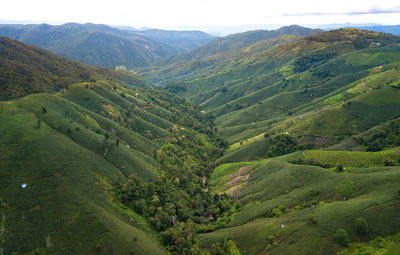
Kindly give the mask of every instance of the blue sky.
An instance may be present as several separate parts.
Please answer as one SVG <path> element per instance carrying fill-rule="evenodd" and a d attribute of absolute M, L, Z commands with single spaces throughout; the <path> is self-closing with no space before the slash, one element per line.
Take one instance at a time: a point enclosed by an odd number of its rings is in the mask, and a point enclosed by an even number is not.
<path fill-rule="evenodd" d="M 196 27 L 216 25 L 223 26 L 234 26 L 254 24 L 273 24 L 288 25 L 292 24 L 309 25 L 315 24 L 364 23 L 395 24 L 400 23 L 400 0 L 365 0 L 361 1 L 343 0 L 328 1 L 318 0 L 273 0 L 247 0 L 243 1 L 233 0 L 145 0 L 141 1 L 133 0 L 115 0 L 111 1 L 95 0 L 12 0 L 3 2 L 0 11 L 0 20 L 25 21 L 43 21 L 54 24 L 59 24 L 69 22 L 88 23 L 86 22 L 114 25 L 125 25 L 139 28 L 144 27 L 170 28 L 189 27 Z"/>

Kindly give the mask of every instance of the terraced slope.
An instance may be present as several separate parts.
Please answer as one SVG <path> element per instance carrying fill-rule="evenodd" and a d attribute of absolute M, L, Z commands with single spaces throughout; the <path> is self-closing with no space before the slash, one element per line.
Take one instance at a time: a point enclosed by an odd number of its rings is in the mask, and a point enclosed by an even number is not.
<path fill-rule="evenodd" d="M 250 31 L 243 33 L 235 34 L 220 38 L 216 38 L 208 43 L 195 49 L 183 54 L 171 56 L 160 60 L 149 67 L 138 69 L 140 75 L 160 85 L 168 83 L 175 86 L 170 90 L 188 95 L 194 95 L 192 93 L 200 90 L 195 90 L 190 93 L 191 87 L 180 83 L 180 81 L 195 79 L 205 77 L 232 69 L 242 66 L 243 58 L 247 59 L 256 52 L 269 49 L 278 44 L 283 44 L 291 42 L 308 35 L 322 32 L 319 30 L 315 30 L 297 26 L 290 26 L 275 30 L 262 30 Z M 177 84 L 171 83 L 176 81 Z"/>
<path fill-rule="evenodd" d="M 198 117 L 189 106 L 180 99 L 172 95 L 167 96 L 151 89 L 127 88 L 109 80 L 101 80 L 96 82 L 81 83 L 68 86 L 66 90 L 53 95 L 42 93 L 31 95 L 17 100 L 0 103 L 0 169 L 0 212 L 1 218 L 0 233 L 2 240 L 1 251 L 5 254 L 24 253 L 79 254 L 165 254 L 166 250 L 160 243 L 159 235 L 147 217 L 143 217 L 122 203 L 115 193 L 115 188 L 133 179 L 139 183 L 151 183 L 159 180 L 161 172 L 168 170 L 172 163 L 168 162 L 168 167 L 161 169 L 165 155 L 170 148 L 180 149 L 179 145 L 172 146 L 177 132 L 192 132 L 193 137 L 203 143 L 203 147 L 209 149 L 208 137 L 191 131 L 192 125 L 200 125 L 202 115 L 198 110 Z M 187 150 L 184 155 L 194 161 L 194 157 Z M 205 157 L 206 152 L 196 151 L 200 156 Z M 179 194 L 185 194 L 183 189 Z"/>
<path fill-rule="evenodd" d="M 122 98 L 118 101 L 108 100 L 95 91 L 107 89 L 107 94 L 112 95 L 112 82 L 87 83 L 70 86 L 67 91 L 56 95 L 40 94 L 32 95 L 16 101 L 4 102 L 0 104 L 1 132 L 1 176 L 0 186 L 1 212 L 4 219 L 1 233 L 3 241 L 2 250 L 6 255 L 15 252 L 27 253 L 34 250 L 43 251 L 47 250 L 54 254 L 63 254 L 124 253 L 161 254 L 165 252 L 144 220 L 135 213 L 116 204 L 107 190 L 109 182 L 124 181 L 131 175 L 143 180 L 151 180 L 157 177 L 155 162 L 151 157 L 153 150 L 157 150 L 160 146 L 141 135 L 145 130 L 161 130 L 159 134 L 154 131 L 155 136 L 169 135 L 164 129 L 147 122 L 138 116 L 135 121 L 142 121 L 143 125 L 135 132 L 124 126 L 120 116 L 116 116 L 116 112 L 121 113 L 120 103 L 129 101 Z M 66 98 L 75 93 L 79 93 L 92 107 L 81 105 Z M 102 104 L 95 100 L 100 97 Z M 26 189 L 20 186 L 25 183 Z"/>
<path fill-rule="evenodd" d="M 226 228 L 210 233 L 200 235 L 201 246 L 208 247 L 211 243 L 226 238 L 234 240 L 243 254 L 335 254 L 344 247 L 335 241 L 334 235 L 338 229 L 345 229 L 351 241 L 356 242 L 372 239 L 379 235 L 383 236 L 398 233 L 400 223 L 395 216 L 399 206 L 397 182 L 399 181 L 399 167 L 386 167 L 362 169 L 352 169 L 345 174 L 313 166 L 302 166 L 289 164 L 281 161 L 266 160 L 264 161 L 246 162 L 223 165 L 217 168 L 212 175 L 211 183 L 217 183 L 235 173 L 244 167 L 251 167 L 248 178 L 236 195 L 243 209 L 235 214 L 231 223 Z M 358 233 L 354 226 L 355 218 L 363 217 L 368 223 L 368 232 L 364 234 Z M 229 191 L 229 186 L 222 186 L 218 184 L 216 189 L 225 187 Z"/>

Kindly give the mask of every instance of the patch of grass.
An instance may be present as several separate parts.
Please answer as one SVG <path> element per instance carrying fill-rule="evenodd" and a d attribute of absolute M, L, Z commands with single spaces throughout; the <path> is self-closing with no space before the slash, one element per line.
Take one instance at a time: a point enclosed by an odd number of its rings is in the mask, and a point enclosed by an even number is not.
<path fill-rule="evenodd" d="M 339 151 L 331 151 L 311 150 L 303 151 L 304 161 L 316 162 L 317 163 L 329 165 L 334 168 L 337 164 L 341 164 L 346 167 L 367 167 L 382 166 L 385 164 L 385 160 L 389 160 L 397 163 L 400 158 L 400 156 L 398 153 L 399 148 L 395 148 L 377 152 L 361 152 Z"/>
<path fill-rule="evenodd" d="M 279 254 L 290 252 L 295 254 L 299 251 L 309 254 L 334 254 L 344 248 L 334 240 L 334 233 L 339 229 L 344 229 L 348 234 L 352 242 L 372 239 L 380 235 L 384 236 L 397 233 L 400 226 L 400 222 L 396 216 L 396 209 L 399 205 L 398 194 L 399 169 L 395 167 L 386 167 L 361 169 L 353 169 L 347 173 L 340 173 L 314 166 L 300 166 L 273 160 L 251 171 L 248 182 L 239 193 L 238 198 L 242 209 L 234 215 L 233 221 L 226 228 L 199 236 L 201 246 L 206 247 L 212 243 L 227 238 L 234 240 L 242 253 L 251 254 L 267 253 L 272 254 Z M 361 235 L 356 231 L 354 225 L 355 219 L 363 217 L 368 223 L 369 232 Z M 278 217 L 273 217 L 272 209 L 285 206 L 288 211 Z M 234 168 L 235 164 L 229 164 L 222 168 Z M 269 236 L 273 236 L 271 243 Z"/>

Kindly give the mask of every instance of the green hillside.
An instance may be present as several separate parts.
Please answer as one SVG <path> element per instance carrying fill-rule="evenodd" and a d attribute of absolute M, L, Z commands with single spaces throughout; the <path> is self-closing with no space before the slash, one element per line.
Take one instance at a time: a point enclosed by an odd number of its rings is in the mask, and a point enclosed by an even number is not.
<path fill-rule="evenodd" d="M 139 67 L 146 66 L 163 57 L 188 51 L 209 41 L 213 38 L 212 36 L 200 31 L 178 31 L 156 30 L 134 31 L 122 30 L 104 25 L 68 23 L 63 25 L 53 26 L 47 24 L 35 25 L 12 25 L 4 24 L 0 25 L 0 35 L 4 36 L 30 44 L 44 48 L 56 54 L 88 64 L 102 67 L 113 68 L 121 66 L 130 69 L 134 67 Z"/>
<path fill-rule="evenodd" d="M 60 90 L 73 83 L 107 78 L 126 85 L 144 86 L 149 83 L 131 72 L 119 72 L 109 69 L 96 68 L 58 56 L 45 50 L 3 37 L 0 37 L 0 100 L 6 100 L 34 93 L 45 92 L 55 92 Z"/>
<path fill-rule="evenodd" d="M 134 73 L 94 68 L 56 56 L 38 48 L 4 38 L 1 56 L 4 60 L 1 76 L 7 84 L 0 94 L 3 99 L 19 98 L 0 103 L 0 243 L 0 254 L 172 254 L 176 255 L 261 254 L 395 254 L 399 250 L 400 168 L 400 38 L 392 35 L 350 28 L 324 32 L 293 26 L 274 31 L 252 31 L 217 39 L 188 53 L 167 58 L 139 71 L 147 77 L 165 86 L 152 88 Z M 179 32 L 171 36 L 163 31 L 153 30 L 151 36 L 174 43 L 180 38 Z M 114 45 L 113 36 L 103 41 L 104 35 L 89 34 L 105 46 Z M 55 86 L 53 81 L 60 81 L 60 86 Z"/>
<path fill-rule="evenodd" d="M 218 156 L 215 139 L 207 121 L 201 113 L 174 96 L 149 89 L 129 89 L 108 80 L 81 83 L 68 86 L 67 90 L 53 95 L 41 93 L 28 96 L 18 100 L 0 103 L 1 129 L 1 174 L 0 191 L 2 223 L 2 252 L 9 254 L 13 252 L 26 253 L 36 251 L 54 254 L 162 254 L 166 252 L 156 231 L 166 230 L 157 219 L 150 220 L 150 215 L 156 212 L 149 211 L 144 214 L 128 203 L 129 197 L 124 192 L 132 186 L 124 186 L 134 180 L 141 185 L 159 185 L 178 178 L 190 184 L 190 188 L 172 183 L 159 195 L 162 200 L 150 206 L 163 206 L 166 201 L 164 196 L 183 195 L 182 202 L 191 198 L 185 192 L 200 189 L 201 177 L 208 172 L 204 167 L 212 157 Z M 185 166 L 171 157 L 185 148 L 185 153 L 179 156 Z M 183 136 L 193 137 L 189 145 L 178 140 Z M 190 205 L 177 205 L 177 210 L 188 210 Z M 173 171 L 178 167 L 185 171 L 177 173 Z M 197 214 L 192 220 L 203 221 Z M 28 186 L 22 189 L 24 182 Z"/>
<path fill-rule="evenodd" d="M 253 62 L 242 67 L 204 78 L 195 79 L 177 87 L 180 94 L 189 96 L 189 99 L 201 106 L 205 112 L 209 112 L 217 117 L 216 122 L 221 133 L 231 144 L 266 132 L 288 132 L 294 135 L 308 135 L 330 138 L 364 131 L 382 122 L 396 117 L 395 110 L 397 100 L 395 91 L 399 78 L 398 38 L 390 35 L 348 29 L 328 32 L 286 45 L 275 47 L 264 52 L 255 53 Z M 366 98 L 385 98 L 385 94 L 392 97 L 388 103 L 382 101 L 374 103 Z M 359 49 L 353 38 L 365 38 L 364 46 Z M 232 77 L 238 76 L 243 78 L 226 80 L 227 76 Z M 296 56 L 296 52 L 303 52 L 304 56 L 300 57 Z M 337 126 L 330 126 L 329 117 Z M 349 125 L 352 120 L 357 120 L 358 124 Z M 225 80 L 225 84 L 221 89 L 220 80 Z M 314 125 L 308 121 L 316 122 L 319 126 Z M 294 70 L 301 67 L 306 70 Z M 379 41 L 380 47 L 374 44 Z M 168 91 L 175 87 L 167 87 Z M 305 66 L 305 61 L 311 61 Z M 321 56 L 326 56 L 325 61 Z"/>
<path fill-rule="evenodd" d="M 107 113 L 103 116 L 63 98 L 64 94 L 72 93 L 79 86 L 85 88 L 85 84 L 70 87 L 68 92 L 59 95 L 37 94 L 15 101 L 1 103 L 1 129 L 3 133 L 1 141 L 2 152 L 1 157 L 2 172 L 0 192 L 2 201 L 3 229 L 2 234 L 3 241 L 2 249 L 7 254 L 16 251 L 24 253 L 37 249 L 45 251 L 46 247 L 53 254 L 126 253 L 147 250 L 146 254 L 159 254 L 164 252 L 149 228 L 138 215 L 117 205 L 107 191 L 107 183 L 126 180 L 128 176 L 133 175 L 144 180 L 156 179 L 155 161 L 148 156 L 158 146 L 137 133 L 131 135 L 132 131 L 111 120 Z M 116 133 L 120 139 L 119 146 L 114 146 Z M 26 189 L 20 188 L 23 183 L 28 184 Z M 126 148 L 130 144 L 133 148 Z"/>
<path fill-rule="evenodd" d="M 399 83 L 400 79 L 399 38 L 388 34 L 354 29 L 340 29 L 302 38 L 291 36 L 283 36 L 250 44 L 242 48 L 190 61 L 167 59 L 159 65 L 140 70 L 142 74 L 157 82 L 172 81 L 162 88 L 187 98 L 201 107 L 204 112 L 214 115 L 218 132 L 226 140 L 224 155 L 217 160 L 218 165 L 207 180 L 211 194 L 233 196 L 237 201 L 234 212 L 217 222 L 217 228 L 198 227 L 200 247 L 211 252 L 216 244 L 232 239 L 242 254 L 348 254 L 375 249 L 380 245 L 390 252 L 395 252 L 398 244 L 396 237 L 400 225 L 395 215 L 400 206 L 398 202 L 399 160 Z"/>
<path fill-rule="evenodd" d="M 237 50 L 245 47 L 260 41 L 274 38 L 289 34 L 297 36 L 306 36 L 311 34 L 315 34 L 321 32 L 321 30 L 315 30 L 295 25 L 290 26 L 286 26 L 276 30 L 257 30 L 234 34 L 223 37 L 218 37 L 206 44 L 187 53 L 180 55 L 176 56 L 172 56 L 163 60 L 162 60 L 154 65 L 163 65 L 168 64 L 172 62 L 179 62 L 185 60 L 201 59 L 207 57 L 220 53 L 228 51 Z"/>
<path fill-rule="evenodd" d="M 226 238 L 234 240 L 243 254 L 334 254 L 347 245 L 347 241 L 334 238 L 339 229 L 344 229 L 348 236 L 350 241 L 355 242 L 372 239 L 378 236 L 384 236 L 399 232 L 399 223 L 395 215 L 399 207 L 397 182 L 399 177 L 399 169 L 387 167 L 360 169 L 353 169 L 345 174 L 313 166 L 303 166 L 293 165 L 279 161 L 266 161 L 246 162 L 220 166 L 216 169 L 211 177 L 211 183 L 216 182 L 222 178 L 229 180 L 234 176 L 245 176 L 237 173 L 245 172 L 245 168 L 250 168 L 237 191 L 236 195 L 242 207 L 241 211 L 235 214 L 231 223 L 225 228 L 211 233 L 201 234 L 200 239 L 201 246 L 207 247 L 214 242 Z M 358 232 L 354 225 L 357 218 L 366 219 L 368 226 L 367 232 Z M 227 192 L 232 192 L 232 182 L 228 182 L 225 188 Z"/>
<path fill-rule="evenodd" d="M 170 85 L 177 88 L 177 92 L 182 93 L 186 91 L 185 89 L 191 89 L 191 86 L 181 86 L 180 81 L 206 76 L 217 73 L 226 71 L 240 66 L 244 59 L 248 59 L 248 56 L 261 51 L 270 49 L 276 45 L 292 42 L 307 35 L 319 33 L 321 31 L 295 26 L 290 26 L 275 30 L 259 30 L 230 35 L 225 37 L 215 39 L 204 45 L 183 54 L 170 56 L 161 60 L 146 68 L 138 69 L 139 74 L 155 83 Z M 204 89 L 199 90 L 204 91 Z"/>

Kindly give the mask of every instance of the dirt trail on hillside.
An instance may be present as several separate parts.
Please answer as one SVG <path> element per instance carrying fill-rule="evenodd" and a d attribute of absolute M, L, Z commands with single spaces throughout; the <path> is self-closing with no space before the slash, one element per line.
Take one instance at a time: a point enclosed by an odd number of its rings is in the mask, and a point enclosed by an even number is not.
<path fill-rule="evenodd" d="M 374 90 L 375 89 L 371 87 L 367 85 L 367 84 L 364 79 L 361 79 L 361 81 L 364 87 L 370 90 Z"/>

